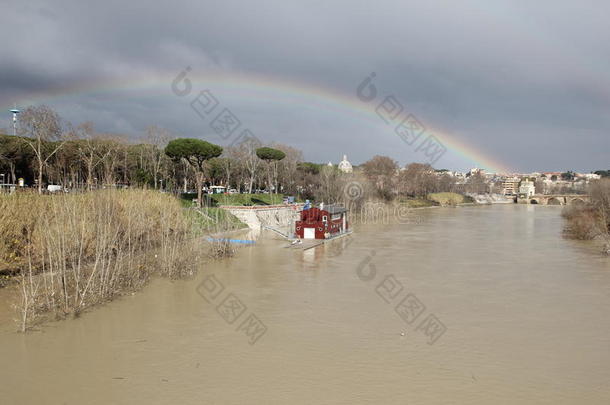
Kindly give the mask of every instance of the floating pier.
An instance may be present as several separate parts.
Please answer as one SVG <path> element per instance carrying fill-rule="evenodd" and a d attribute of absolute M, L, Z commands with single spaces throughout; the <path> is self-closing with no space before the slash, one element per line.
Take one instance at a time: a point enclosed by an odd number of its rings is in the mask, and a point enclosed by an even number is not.
<path fill-rule="evenodd" d="M 304 250 L 310 249 L 335 240 L 351 234 L 352 232 L 351 230 L 326 239 L 297 239 L 287 246 L 285 246 L 286 248 Z"/>

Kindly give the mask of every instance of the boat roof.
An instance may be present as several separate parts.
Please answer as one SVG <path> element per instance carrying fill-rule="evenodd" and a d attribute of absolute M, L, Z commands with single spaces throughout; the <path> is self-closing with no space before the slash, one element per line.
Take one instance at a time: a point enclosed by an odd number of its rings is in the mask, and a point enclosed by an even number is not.
<path fill-rule="evenodd" d="M 327 205 L 329 206 L 324 206 L 324 210 L 329 212 L 331 214 L 336 214 L 340 213 L 347 212 L 347 209 L 344 207 L 340 205 Z"/>

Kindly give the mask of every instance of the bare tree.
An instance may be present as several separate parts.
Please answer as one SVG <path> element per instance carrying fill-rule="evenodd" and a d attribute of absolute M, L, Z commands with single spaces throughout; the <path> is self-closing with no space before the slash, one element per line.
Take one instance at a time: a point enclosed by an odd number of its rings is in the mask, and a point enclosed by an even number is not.
<path fill-rule="evenodd" d="M 62 131 L 60 122 L 60 118 L 56 112 L 47 106 L 42 105 L 37 107 L 29 107 L 22 113 L 20 119 L 21 129 L 25 136 L 22 140 L 33 150 L 37 163 L 36 171 L 38 182 L 38 192 L 42 193 L 43 187 L 42 185 L 44 168 L 51 157 L 63 146 Z"/>
<path fill-rule="evenodd" d="M 229 146 L 223 150 L 223 154 L 219 162 L 223 170 L 225 179 L 226 186 L 229 188 L 231 183 L 232 174 L 234 174 L 239 170 L 240 160 L 240 156 L 238 148 L 234 146 Z M 237 186 L 240 190 L 241 186 L 238 180 Z"/>
<path fill-rule="evenodd" d="M 86 172 L 86 179 L 87 189 L 91 191 L 93 187 L 94 169 L 105 160 L 111 152 L 111 149 L 106 146 L 100 137 L 95 134 L 92 123 L 87 122 L 78 126 L 75 131 L 77 137 L 82 140 L 79 144 L 78 149 L 78 153 L 84 163 Z"/>
<path fill-rule="evenodd" d="M 289 193 L 296 193 L 297 175 L 297 168 L 299 163 L 303 161 L 303 156 L 302 151 L 287 145 L 279 144 L 272 144 L 273 147 L 285 153 L 285 158 L 279 162 L 278 168 L 279 172 L 279 180 L 284 190 L 282 191 Z"/>
<path fill-rule="evenodd" d="M 103 183 L 107 185 L 116 185 L 117 169 L 120 161 L 124 155 L 127 144 L 125 139 L 119 135 L 112 135 L 108 134 L 103 136 L 102 144 L 104 157 L 102 160 L 102 169 Z"/>
<path fill-rule="evenodd" d="M 401 192 L 411 196 L 425 196 L 429 193 L 437 191 L 439 184 L 438 176 L 435 172 L 431 165 L 419 163 L 410 163 L 399 173 L 399 189 Z"/>
<path fill-rule="evenodd" d="M 256 138 L 249 138 L 237 145 L 237 150 L 236 154 L 246 169 L 248 176 L 248 193 L 251 194 L 253 186 L 261 161 L 256 154 L 256 149 L 261 148 L 261 144 Z"/>
<path fill-rule="evenodd" d="M 155 126 L 149 126 L 146 130 L 146 138 L 148 157 L 150 161 L 154 182 L 155 188 L 158 188 L 158 177 L 166 157 L 165 153 L 163 151 L 169 141 L 174 138 L 170 132 L 165 129 Z"/>
<path fill-rule="evenodd" d="M 323 202 L 330 203 L 337 203 L 342 201 L 343 187 L 343 183 L 341 178 L 341 174 L 336 167 L 323 165 L 320 169 L 319 174 L 319 183 L 315 194 L 316 198 Z"/>
<path fill-rule="evenodd" d="M 66 140 L 63 146 L 49 161 L 46 167 L 47 169 L 47 181 L 50 183 L 58 183 L 64 185 L 75 183 L 82 168 L 82 161 L 79 156 L 78 151 L 80 140 L 74 139 L 75 135 L 75 130 L 68 130 Z"/>
<path fill-rule="evenodd" d="M 437 175 L 436 187 L 435 192 L 454 192 L 456 188 L 456 179 L 452 176 L 446 173 L 441 173 L 443 174 Z"/>
<path fill-rule="evenodd" d="M 469 176 L 466 182 L 465 187 L 465 191 L 468 192 L 478 194 L 483 194 L 487 192 L 489 188 L 487 180 L 484 175 L 480 172 L 476 172 L 476 173 Z"/>
<path fill-rule="evenodd" d="M 363 164 L 364 174 L 375 186 L 380 196 L 388 200 L 392 198 L 393 184 L 398 167 L 396 161 L 386 156 L 381 156 L 377 155 Z"/>

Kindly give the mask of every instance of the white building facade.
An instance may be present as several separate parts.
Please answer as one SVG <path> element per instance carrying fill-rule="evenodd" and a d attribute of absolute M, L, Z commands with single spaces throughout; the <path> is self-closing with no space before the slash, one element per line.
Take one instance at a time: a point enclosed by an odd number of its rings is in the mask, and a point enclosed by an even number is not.
<path fill-rule="evenodd" d="M 534 182 L 531 181 L 526 179 L 526 180 L 521 181 L 519 188 L 519 195 L 523 195 L 528 198 L 534 195 L 535 193 L 535 186 Z"/>

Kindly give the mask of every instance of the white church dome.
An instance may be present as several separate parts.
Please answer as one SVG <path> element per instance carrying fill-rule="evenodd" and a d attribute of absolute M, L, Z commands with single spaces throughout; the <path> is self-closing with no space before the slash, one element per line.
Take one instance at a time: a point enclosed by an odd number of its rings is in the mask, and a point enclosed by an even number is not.
<path fill-rule="evenodd" d="M 347 155 L 343 155 L 343 159 L 338 165 L 338 169 L 343 172 L 345 173 L 349 173 L 353 172 L 353 168 L 351 164 L 347 159 Z"/>

